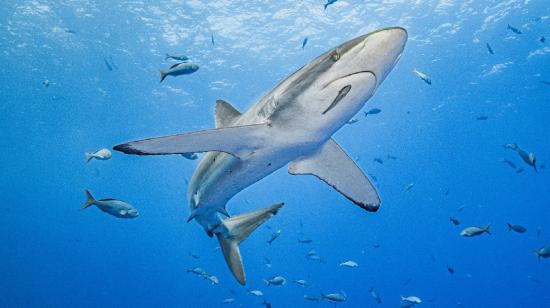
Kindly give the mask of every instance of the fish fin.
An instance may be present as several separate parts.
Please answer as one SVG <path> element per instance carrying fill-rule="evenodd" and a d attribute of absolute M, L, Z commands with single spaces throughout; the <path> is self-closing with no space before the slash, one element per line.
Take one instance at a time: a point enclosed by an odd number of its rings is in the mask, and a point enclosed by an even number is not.
<path fill-rule="evenodd" d="M 264 283 L 268 286 L 270 285 L 270 282 L 268 280 L 264 279 L 263 278 Z"/>
<path fill-rule="evenodd" d="M 94 157 L 93 153 L 86 152 L 85 154 L 86 160 L 87 163 L 91 161 L 91 159 L 95 158 Z"/>
<path fill-rule="evenodd" d="M 215 108 L 215 118 L 216 128 L 228 127 L 237 118 L 242 114 L 229 103 L 223 100 L 217 100 Z"/>
<path fill-rule="evenodd" d="M 278 203 L 270 207 L 261 209 L 251 212 L 231 217 L 223 221 L 214 231 L 219 241 L 225 259 L 231 271 L 237 280 L 241 285 L 245 285 L 246 281 L 239 246 L 239 244 L 247 238 L 258 226 L 277 213 L 277 212 L 283 205 L 283 203 Z"/>
<path fill-rule="evenodd" d="M 512 225 L 509 223 L 507 223 L 509 233 L 512 229 Z"/>
<path fill-rule="evenodd" d="M 187 222 L 189 222 L 195 218 L 197 216 L 198 208 L 193 210 L 192 210 L 187 219 Z"/>
<path fill-rule="evenodd" d="M 121 215 L 125 215 L 129 212 L 126 210 L 120 210 L 119 213 Z"/>
<path fill-rule="evenodd" d="M 162 82 L 166 77 L 167 75 L 168 74 L 161 70 L 159 71 L 160 73 L 160 82 Z"/>
<path fill-rule="evenodd" d="M 179 63 L 173 64 L 173 65 L 168 68 L 171 69 L 172 69 L 176 67 L 181 64 L 183 63 L 181 62 Z"/>
<path fill-rule="evenodd" d="M 490 228 L 490 224 L 488 224 L 484 229 L 484 231 L 490 235 L 491 235 Z"/>
<path fill-rule="evenodd" d="M 86 189 L 85 191 L 87 199 L 84 205 L 82 206 L 81 211 L 84 210 L 95 203 L 95 201 L 96 201 L 92 195 L 89 190 Z"/>
<path fill-rule="evenodd" d="M 162 155 L 173 154 L 194 153 L 214 151 L 224 152 L 239 157 L 247 155 L 264 146 L 265 140 L 264 136 L 268 135 L 268 124 L 256 124 L 252 125 L 197 131 L 168 136 L 153 138 L 130 142 L 113 147 L 113 149 L 127 154 L 148 155 Z"/>
<path fill-rule="evenodd" d="M 289 173 L 294 175 L 301 174 L 307 174 L 314 175 L 325 182 L 360 207 L 368 211 L 377 211 L 380 205 L 380 199 L 374 187 L 367 177 L 357 165 L 339 146 L 333 139 L 329 139 L 321 148 L 318 152 L 310 156 L 294 161 L 289 164 Z"/>
<path fill-rule="evenodd" d="M 171 56 L 167 53 L 166 52 L 165 60 L 167 60 L 171 58 Z"/>

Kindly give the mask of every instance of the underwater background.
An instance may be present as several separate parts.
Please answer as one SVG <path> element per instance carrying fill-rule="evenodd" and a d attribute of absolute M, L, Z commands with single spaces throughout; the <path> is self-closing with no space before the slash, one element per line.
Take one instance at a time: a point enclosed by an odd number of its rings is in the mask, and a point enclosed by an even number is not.
<path fill-rule="evenodd" d="M 534 251 L 550 244 L 550 172 L 544 165 L 550 163 L 550 41 L 550 6 L 547 1 L 419 1 L 338 1 L 324 8 L 324 1 L 78 1 L 4 0 L 0 8 L 0 172 L 0 307 L 259 307 L 264 299 L 249 294 L 248 290 L 261 290 L 272 307 L 333 306 L 326 301 L 312 302 L 303 297 L 344 291 L 348 298 L 337 306 L 358 307 L 400 307 L 400 296 L 420 296 L 425 307 L 550 307 L 550 259 L 536 258 Z M 398 64 L 363 110 L 380 109 L 381 113 L 356 115 L 357 122 L 344 127 L 333 137 L 373 180 L 383 202 L 378 213 L 365 212 L 315 177 L 289 175 L 285 167 L 239 193 L 227 204 L 230 214 L 243 213 L 281 201 L 286 206 L 240 245 L 248 282 L 244 288 L 233 279 L 214 240 L 195 222 L 187 223 L 187 183 L 199 161 L 177 156 L 128 156 L 114 151 L 111 160 L 85 162 L 83 154 L 135 139 L 213 128 L 215 99 L 225 99 L 242 111 L 287 76 L 322 53 L 354 37 L 388 26 L 406 27 L 410 38 Z M 98 198 L 118 198 L 137 207 L 141 216 L 130 220 L 118 219 L 94 208 L 78 211 L 85 201 L 84 189 L 89 189 Z M 159 71 L 177 62 L 165 60 L 165 53 L 185 54 L 201 68 L 195 73 L 159 81 Z M 516 143 L 525 151 L 536 153 L 538 173 L 504 144 Z M 491 233 L 469 238 L 458 235 L 464 227 L 491 225 Z M 186 271 L 198 266 L 219 279 L 218 285 Z M 268 286 L 262 281 L 279 274 L 287 279 L 285 286 Z M 526 233 L 509 232 L 506 222 L 527 227 Z M 431 86 L 412 72 L 416 69 L 431 76 Z M 338 266 L 349 259 L 359 263 L 356 269 Z M 373 288 L 383 301 L 378 305 L 369 292 Z M 270 245 L 266 243 L 278 229 L 282 234 Z M 313 249 L 323 262 L 305 257 Z M 309 281 L 305 288 L 292 282 L 299 278 Z M 448 220 L 450 216 L 460 219 L 457 227 Z M 221 302 L 230 297 L 236 300 L 229 305 Z M 298 242 L 307 237 L 312 243 Z"/>

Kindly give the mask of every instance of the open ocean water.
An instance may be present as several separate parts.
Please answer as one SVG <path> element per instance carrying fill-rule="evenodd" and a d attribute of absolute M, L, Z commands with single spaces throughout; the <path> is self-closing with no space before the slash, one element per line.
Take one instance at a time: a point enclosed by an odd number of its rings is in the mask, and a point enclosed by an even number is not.
<path fill-rule="evenodd" d="M 3 0 L 0 9 L 0 201 L 0 307 L 261 307 L 333 307 L 321 294 L 345 294 L 341 307 L 401 307 L 401 296 L 418 296 L 422 301 L 417 307 L 550 307 L 550 259 L 538 258 L 534 252 L 550 245 L 550 9 L 548 0 L 470 1 L 365 1 L 341 0 L 327 6 L 321 1 L 87 1 Z M 333 137 L 370 177 L 383 202 L 376 214 L 364 211 L 314 176 L 289 175 L 286 166 L 245 189 L 229 201 L 227 209 L 234 216 L 284 201 L 285 206 L 240 245 L 247 277 L 246 287 L 238 284 L 227 267 L 215 237 L 210 239 L 196 222 L 188 222 L 187 185 L 200 159 L 191 160 L 177 155 L 132 157 L 112 150 L 112 159 L 85 161 L 84 153 L 138 139 L 213 128 L 215 100 L 225 99 L 242 112 L 282 80 L 319 55 L 355 37 L 393 25 L 407 29 L 409 38 L 401 59 L 352 124 L 344 125 Z M 141 214 L 135 219 L 119 219 L 92 207 L 82 212 L 87 188 L 98 198 L 116 198 L 132 204 Z M 188 56 L 199 68 L 195 73 L 159 80 L 159 71 L 179 62 L 165 58 L 166 53 Z M 459 234 L 465 227 L 490 225 L 490 233 L 468 238 Z M 510 148 L 515 143 L 523 151 L 535 154 L 537 171 Z M 267 286 L 263 280 L 279 275 L 286 279 L 284 286 Z M 526 233 L 509 231 L 507 223 L 524 226 Z M 428 75 L 431 85 L 415 74 L 414 69 Z M 355 261 L 358 267 L 339 266 L 344 261 Z M 208 275 L 188 272 L 198 266 Z M 248 293 L 254 289 L 263 292 L 261 298 Z M 375 302 L 371 289 L 379 295 L 381 303 Z M 280 237 L 266 243 L 280 229 Z M 295 283 L 302 278 L 308 286 Z M 305 294 L 320 301 L 306 300 Z"/>

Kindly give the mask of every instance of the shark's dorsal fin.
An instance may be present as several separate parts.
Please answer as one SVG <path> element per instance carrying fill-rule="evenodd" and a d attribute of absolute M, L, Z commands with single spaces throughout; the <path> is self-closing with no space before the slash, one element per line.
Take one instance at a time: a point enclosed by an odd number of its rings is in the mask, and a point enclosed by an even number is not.
<path fill-rule="evenodd" d="M 217 128 L 227 127 L 234 123 L 235 119 L 239 117 L 242 114 L 238 110 L 234 108 L 231 104 L 226 101 L 222 100 L 217 100 L 215 108 L 215 123 Z"/>
<path fill-rule="evenodd" d="M 314 175 L 328 184 L 357 205 L 366 210 L 371 211 L 376 211 L 380 205 L 380 200 L 374 187 L 366 176 L 356 164 L 339 146 L 333 139 L 329 139 L 321 148 L 318 152 L 310 156 L 294 161 L 289 164 L 289 173 L 294 174 L 307 174 Z"/>
<path fill-rule="evenodd" d="M 242 158 L 265 146 L 266 138 L 269 134 L 267 130 L 269 129 L 268 123 L 251 125 L 213 129 L 180 134 L 176 135 L 139 140 L 117 145 L 113 149 L 127 154 L 148 155 L 157 155 L 178 154 L 216 151 L 228 153 L 237 157 Z"/>

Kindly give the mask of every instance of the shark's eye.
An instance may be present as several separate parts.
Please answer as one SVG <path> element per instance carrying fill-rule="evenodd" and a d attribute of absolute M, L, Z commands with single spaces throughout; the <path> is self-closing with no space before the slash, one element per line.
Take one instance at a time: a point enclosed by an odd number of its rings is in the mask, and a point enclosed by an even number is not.
<path fill-rule="evenodd" d="M 340 58 L 340 54 L 338 49 L 334 51 L 331 57 L 334 62 L 338 61 Z"/>

